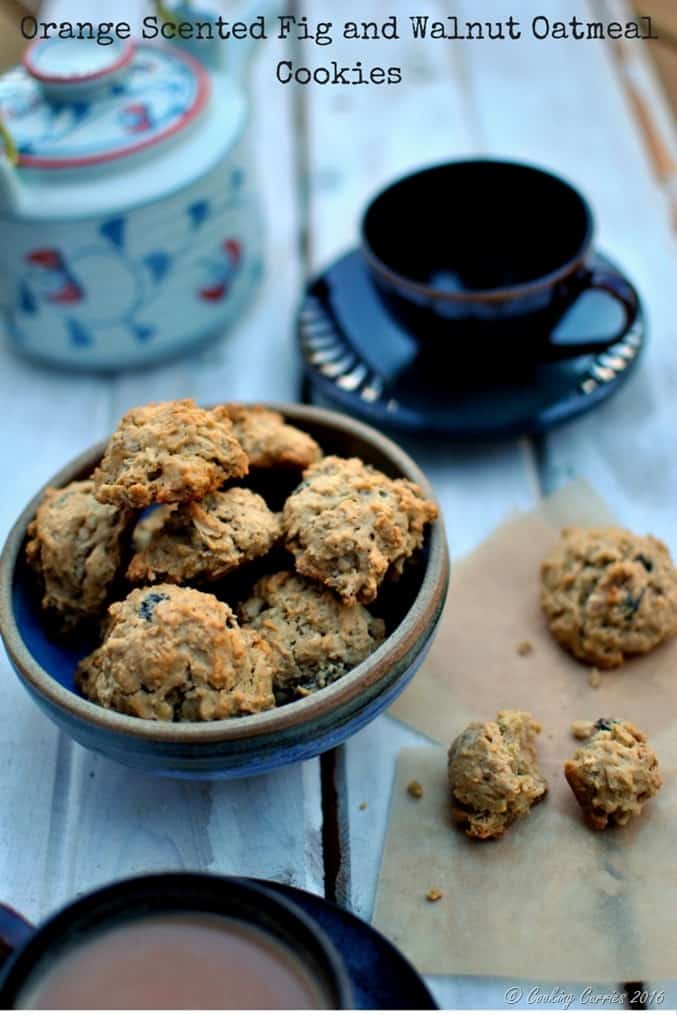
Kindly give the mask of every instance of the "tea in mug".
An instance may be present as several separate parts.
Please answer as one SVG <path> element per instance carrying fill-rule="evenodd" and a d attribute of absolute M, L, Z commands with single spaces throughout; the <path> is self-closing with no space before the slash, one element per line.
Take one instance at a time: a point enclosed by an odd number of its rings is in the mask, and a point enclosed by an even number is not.
<path fill-rule="evenodd" d="M 46 958 L 36 968 L 20 996 L 17 1007 L 43 1009 L 323 1009 L 335 1007 L 322 986 L 291 949 L 266 932 L 236 919 L 209 914 L 180 912 L 141 917 L 97 931 L 82 943 L 68 947 L 53 959 Z"/>

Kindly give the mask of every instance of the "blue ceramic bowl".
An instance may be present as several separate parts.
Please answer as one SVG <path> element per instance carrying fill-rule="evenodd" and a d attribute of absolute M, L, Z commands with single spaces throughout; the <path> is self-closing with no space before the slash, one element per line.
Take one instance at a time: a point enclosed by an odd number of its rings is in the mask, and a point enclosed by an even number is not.
<path fill-rule="evenodd" d="M 333 684 L 301 700 L 254 716 L 199 723 L 178 723 L 144 720 L 110 711 L 84 700 L 75 689 L 74 676 L 78 661 L 94 647 L 84 642 L 67 647 L 49 637 L 36 599 L 34 581 L 24 562 L 25 534 L 43 494 L 42 488 L 21 514 L 10 533 L 0 559 L 0 631 L 14 669 L 29 693 L 48 716 L 83 746 L 128 766 L 172 777 L 203 778 L 234 778 L 248 776 L 313 757 L 343 742 L 389 706 L 415 674 L 427 652 L 444 605 L 449 577 L 449 561 L 442 518 L 432 525 L 427 537 L 421 568 L 414 578 L 400 583 L 393 598 L 396 620 L 392 632 L 375 653 Z M 393 477 L 402 476 L 417 482 L 429 497 L 433 495 L 427 479 L 404 451 L 374 429 L 333 411 L 296 405 L 274 405 L 289 421 L 313 435 L 328 453 L 359 457 Z M 102 456 L 104 443 L 87 450 L 48 481 L 47 486 L 59 487 L 90 474 Z"/>

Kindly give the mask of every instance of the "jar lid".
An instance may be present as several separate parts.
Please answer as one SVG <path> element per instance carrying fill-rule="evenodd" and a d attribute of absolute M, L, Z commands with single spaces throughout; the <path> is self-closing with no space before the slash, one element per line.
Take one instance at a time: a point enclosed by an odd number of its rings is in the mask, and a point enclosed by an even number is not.
<path fill-rule="evenodd" d="M 50 39 L 36 41 L 27 51 L 23 68 L 15 68 L 0 79 L 0 114 L 18 149 L 20 165 L 44 169 L 74 168 L 98 164 L 131 155 L 160 142 L 183 129 L 199 115 L 209 95 L 210 83 L 206 70 L 196 60 L 175 48 L 119 41 L 115 45 L 102 47 L 92 40 Z"/>

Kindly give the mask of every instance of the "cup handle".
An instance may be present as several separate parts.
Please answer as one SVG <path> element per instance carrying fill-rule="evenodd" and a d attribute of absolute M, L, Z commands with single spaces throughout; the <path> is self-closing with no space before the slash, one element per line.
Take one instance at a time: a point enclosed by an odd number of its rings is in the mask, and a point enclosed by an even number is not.
<path fill-rule="evenodd" d="M 566 358 L 605 351 L 609 346 L 622 339 L 637 319 L 639 308 L 639 301 L 636 289 L 620 274 L 610 269 L 588 269 L 578 280 L 574 303 L 587 291 L 596 290 L 605 292 L 621 305 L 624 315 L 624 321 L 617 334 L 595 339 L 576 339 L 561 341 L 550 338 L 549 347 L 552 359 Z"/>
<path fill-rule="evenodd" d="M 0 970 L 16 950 L 24 944 L 34 932 L 33 926 L 23 917 L 8 906 L 0 904 Z"/>

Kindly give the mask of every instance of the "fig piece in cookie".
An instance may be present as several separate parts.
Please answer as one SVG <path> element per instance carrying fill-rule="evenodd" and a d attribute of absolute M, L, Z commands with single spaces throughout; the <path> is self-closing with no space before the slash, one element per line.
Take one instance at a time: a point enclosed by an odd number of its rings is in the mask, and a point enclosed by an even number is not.
<path fill-rule="evenodd" d="M 362 605 L 345 605 L 330 591 L 290 572 L 280 572 L 263 578 L 255 585 L 252 596 L 239 607 L 240 620 L 244 625 L 257 631 L 270 645 L 274 669 L 274 684 L 276 695 L 283 701 L 295 696 L 303 696 L 332 683 L 361 662 L 381 644 L 386 633 L 383 620 L 373 617 Z"/>
<path fill-rule="evenodd" d="M 470 723 L 450 746 L 448 757 L 448 778 L 451 795 L 453 817 L 470 837 L 485 839 L 500 837 L 514 820 L 528 813 L 532 805 L 540 801 L 547 793 L 547 783 L 536 765 L 535 738 L 542 728 L 529 712 L 506 710 L 498 713 L 496 721 Z"/>
<path fill-rule="evenodd" d="M 310 435 L 287 423 L 279 412 L 260 406 L 247 406 L 237 403 L 229 403 L 218 408 L 232 423 L 235 435 L 248 456 L 251 468 L 294 468 L 302 470 L 321 458 L 321 448 Z"/>
<path fill-rule="evenodd" d="M 613 668 L 621 665 L 627 657 L 648 652 L 677 631 L 677 573 L 666 546 L 653 536 L 640 537 L 620 528 L 611 527 L 602 529 L 571 528 L 563 530 L 560 542 L 543 562 L 541 569 L 542 590 L 541 601 L 551 633 L 560 644 L 581 660 L 601 668 Z"/>
<path fill-rule="evenodd" d="M 133 590 L 124 601 L 113 604 L 109 609 L 108 624 L 103 644 L 80 663 L 77 670 L 76 683 L 82 694 L 91 701 L 108 709 L 150 720 L 197 721 L 216 720 L 259 712 L 273 707 L 271 653 L 265 641 L 254 631 L 241 629 L 230 608 L 210 594 L 168 584 Z"/>
<path fill-rule="evenodd" d="M 640 814 L 645 803 L 658 792 L 662 784 L 656 755 L 647 742 L 645 734 L 629 722 L 616 719 L 600 719 L 589 727 L 587 739 L 564 765 L 565 776 L 582 810 L 586 821 L 593 829 L 604 829 L 609 824 L 625 825 L 632 817 Z M 577 724 L 577 737 L 581 737 L 583 724 Z"/>
<path fill-rule="evenodd" d="M 83 624 L 96 621 L 107 599 L 121 564 L 122 543 L 131 521 L 131 514 L 123 507 L 99 504 L 94 495 L 94 483 L 90 480 L 72 482 L 62 489 L 47 488 L 34 518 L 29 526 L 26 553 L 27 561 L 38 578 L 42 592 L 42 606 L 57 627 L 65 633 Z"/>
<path fill-rule="evenodd" d="M 321 582 L 335 591 L 344 602 L 366 604 L 374 600 L 386 575 L 396 577 L 401 574 L 406 561 L 423 543 L 425 525 L 437 518 L 438 512 L 434 503 L 426 499 L 418 485 L 406 479 L 392 479 L 358 459 L 329 456 L 305 470 L 303 481 L 284 504 L 282 520 L 287 548 L 294 554 L 296 569 L 302 574 Z"/>
<path fill-rule="evenodd" d="M 247 475 L 248 459 L 234 434 L 230 421 L 221 413 L 200 408 L 190 399 L 180 401 L 153 403 L 132 409 L 125 414 L 109 441 L 103 458 L 94 475 L 97 499 L 103 503 L 125 504 L 135 508 L 147 507 L 152 503 L 172 503 L 201 498 L 220 487 L 227 479 Z"/>
<path fill-rule="evenodd" d="M 281 535 L 280 518 L 270 510 L 261 496 L 248 489 L 234 487 L 207 495 L 203 500 L 159 507 L 137 525 L 134 540 L 139 547 L 128 568 L 127 577 L 134 583 L 145 583 L 159 580 L 180 584 L 192 581 L 216 581 L 241 565 L 267 553 Z"/>

